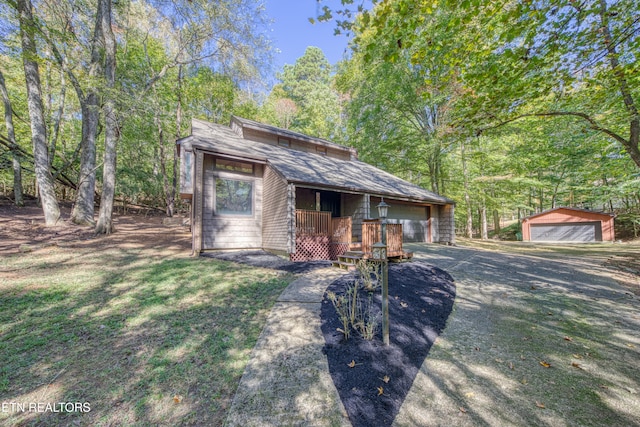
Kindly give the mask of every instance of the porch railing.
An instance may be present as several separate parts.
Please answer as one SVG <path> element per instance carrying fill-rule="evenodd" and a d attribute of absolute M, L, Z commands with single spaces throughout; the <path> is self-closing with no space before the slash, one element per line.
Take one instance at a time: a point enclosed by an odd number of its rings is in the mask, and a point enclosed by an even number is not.
<path fill-rule="evenodd" d="M 392 257 L 403 255 L 402 242 L 403 244 L 402 224 L 386 224 L 387 248 L 388 255 Z M 366 254 L 372 252 L 372 245 L 377 242 L 381 242 L 381 225 L 379 221 L 363 221 L 362 242 L 362 251 Z"/>
<path fill-rule="evenodd" d="M 296 210 L 296 235 L 301 236 L 326 236 L 331 237 L 331 243 L 350 243 L 352 234 L 352 217 L 341 217 L 331 218 L 331 212 L 304 210 L 299 210 Z"/>
<path fill-rule="evenodd" d="M 351 243 L 352 237 L 352 219 L 349 215 L 348 217 L 340 217 L 332 218 L 331 224 L 332 226 L 332 233 L 331 235 L 332 239 L 332 243 Z"/>
<path fill-rule="evenodd" d="M 331 212 L 327 212 L 306 210 L 296 210 L 296 236 L 329 236 L 331 229 Z"/>

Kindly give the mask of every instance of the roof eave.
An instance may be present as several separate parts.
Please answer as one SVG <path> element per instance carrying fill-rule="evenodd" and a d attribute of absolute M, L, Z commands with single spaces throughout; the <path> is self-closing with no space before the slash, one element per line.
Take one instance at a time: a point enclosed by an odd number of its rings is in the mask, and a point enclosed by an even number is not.
<path fill-rule="evenodd" d="M 374 197 L 386 197 L 391 199 L 416 203 L 421 203 L 439 205 L 448 205 L 446 204 L 456 205 L 453 201 L 448 199 L 442 200 L 437 200 L 425 198 L 421 198 L 413 197 L 402 194 L 386 192 L 373 192 L 365 189 L 354 187 L 335 186 L 308 182 L 297 180 L 288 180 L 288 182 L 297 186 L 300 185 L 309 188 L 333 190 L 337 191 L 353 193 L 354 194 L 368 194 Z"/>

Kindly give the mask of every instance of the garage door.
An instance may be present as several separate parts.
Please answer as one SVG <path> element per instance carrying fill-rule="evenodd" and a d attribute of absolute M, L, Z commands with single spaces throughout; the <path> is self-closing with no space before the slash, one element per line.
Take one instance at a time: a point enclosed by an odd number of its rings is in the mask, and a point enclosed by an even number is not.
<path fill-rule="evenodd" d="M 544 224 L 531 224 L 531 241 L 554 241 L 577 242 L 587 242 L 602 241 L 602 235 L 601 224 L 598 220 L 594 222 Z"/>

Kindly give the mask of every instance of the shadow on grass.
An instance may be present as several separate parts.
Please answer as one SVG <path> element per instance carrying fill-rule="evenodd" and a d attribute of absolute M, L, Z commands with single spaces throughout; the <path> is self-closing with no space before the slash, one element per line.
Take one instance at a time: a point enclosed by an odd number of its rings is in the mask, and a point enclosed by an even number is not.
<path fill-rule="evenodd" d="M 45 251 L 4 259 L 0 274 L 0 402 L 14 403 L 47 402 L 89 402 L 91 412 L 47 413 L 0 411 L 0 424 L 23 425 L 220 425 L 269 310 L 290 278 L 271 271 L 198 258 L 156 257 L 153 250 L 107 250 L 100 253 L 55 248 Z"/>

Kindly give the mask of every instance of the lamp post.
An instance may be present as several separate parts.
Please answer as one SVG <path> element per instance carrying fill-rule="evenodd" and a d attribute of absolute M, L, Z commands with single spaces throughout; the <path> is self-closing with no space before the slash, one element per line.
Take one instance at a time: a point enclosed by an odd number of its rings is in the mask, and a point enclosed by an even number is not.
<path fill-rule="evenodd" d="M 373 258 L 381 261 L 382 277 L 382 325 L 383 345 L 389 345 L 389 320 L 388 297 L 388 264 L 386 230 L 386 221 L 389 205 L 385 203 L 382 198 L 381 201 L 377 206 L 379 217 L 381 221 L 381 236 L 382 242 L 375 243 L 372 247 L 373 253 Z"/>

